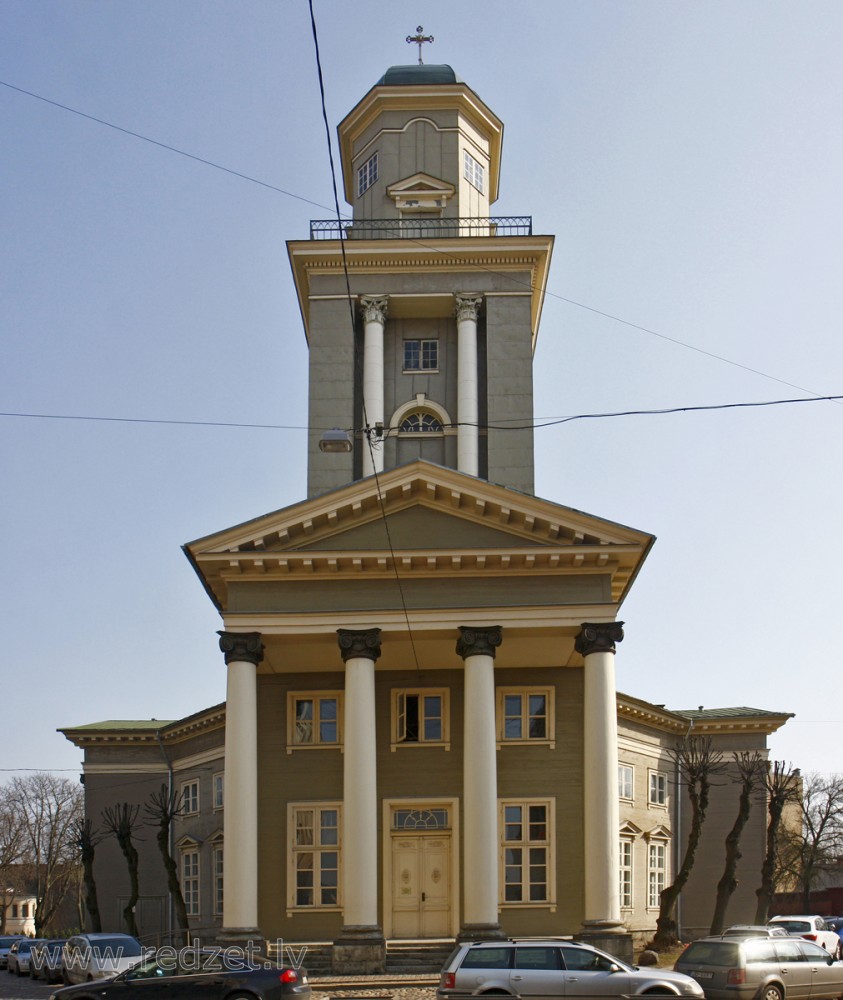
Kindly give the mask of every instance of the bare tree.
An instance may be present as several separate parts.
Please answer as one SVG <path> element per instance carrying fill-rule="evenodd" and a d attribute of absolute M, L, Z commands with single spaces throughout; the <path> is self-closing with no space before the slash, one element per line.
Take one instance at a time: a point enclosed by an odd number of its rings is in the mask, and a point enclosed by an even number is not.
<path fill-rule="evenodd" d="M 9 787 L 9 795 L 22 827 L 22 864 L 30 871 L 36 894 L 35 936 L 43 936 L 73 879 L 76 863 L 76 851 L 74 839 L 75 824 L 82 814 L 82 790 L 76 783 L 44 772 L 37 772 L 24 778 L 14 777 Z"/>
<path fill-rule="evenodd" d="M 729 902 L 738 885 L 736 874 L 738 862 L 741 857 L 740 842 L 743 831 L 750 817 L 754 794 L 764 781 L 766 770 L 766 760 L 756 751 L 734 752 L 733 761 L 736 771 L 735 782 L 740 785 L 740 791 L 737 816 L 732 827 L 725 840 L 725 864 L 723 874 L 718 882 L 715 907 L 710 930 L 711 935 L 722 933 Z"/>
<path fill-rule="evenodd" d="M 802 894 L 803 913 L 813 912 L 810 899 L 811 893 L 827 872 L 836 865 L 836 860 L 843 852 L 843 775 L 838 774 L 826 776 L 815 773 L 806 776 L 803 781 L 801 801 L 801 829 L 798 834 L 796 857 L 797 865 L 794 874 Z"/>
<path fill-rule="evenodd" d="M 21 859 L 23 846 L 23 826 L 16 810 L 8 786 L 3 786 L 0 790 L 0 934 L 5 934 L 7 913 L 17 891 L 17 881 L 19 876 L 18 865 Z"/>
<path fill-rule="evenodd" d="M 133 836 L 138 824 L 139 805 L 123 802 L 103 809 L 103 824 L 106 831 L 115 837 L 127 863 L 130 883 L 130 897 L 123 911 L 127 932 L 135 937 L 139 936 L 135 915 L 135 909 L 139 896 L 138 853 L 133 842 Z"/>
<path fill-rule="evenodd" d="M 93 828 L 92 820 L 79 818 L 75 826 L 76 842 L 82 864 L 82 877 L 85 907 L 91 922 L 91 931 L 100 933 L 102 929 L 98 901 L 96 884 L 93 872 L 93 865 L 96 848 L 102 839 L 102 834 Z"/>
<path fill-rule="evenodd" d="M 168 888 L 174 903 L 176 917 L 179 929 L 185 933 L 189 930 L 188 918 L 180 883 L 177 864 L 170 851 L 170 832 L 173 819 L 182 812 L 182 797 L 173 790 L 168 792 L 166 784 L 162 784 L 159 792 L 151 794 L 149 800 L 144 807 L 144 814 L 149 824 L 157 827 L 156 839 L 167 875 Z"/>
<path fill-rule="evenodd" d="M 684 857 L 673 883 L 661 891 L 660 906 L 656 932 L 651 946 L 658 951 L 666 950 L 677 942 L 677 926 L 675 916 L 676 903 L 693 867 L 698 846 L 709 803 L 712 779 L 726 769 L 721 752 L 713 750 L 711 738 L 697 736 L 687 736 L 674 747 L 671 753 L 679 774 L 687 789 L 691 807 L 691 819 Z"/>
<path fill-rule="evenodd" d="M 799 770 L 793 770 L 783 761 L 774 761 L 771 768 L 768 763 L 765 785 L 766 787 L 768 816 L 765 855 L 761 871 L 761 884 L 756 891 L 757 903 L 755 918 L 755 924 L 764 924 L 768 921 L 770 905 L 776 886 L 776 871 L 779 852 L 779 837 L 783 814 L 788 804 L 799 803 L 801 787 L 801 779 Z"/>

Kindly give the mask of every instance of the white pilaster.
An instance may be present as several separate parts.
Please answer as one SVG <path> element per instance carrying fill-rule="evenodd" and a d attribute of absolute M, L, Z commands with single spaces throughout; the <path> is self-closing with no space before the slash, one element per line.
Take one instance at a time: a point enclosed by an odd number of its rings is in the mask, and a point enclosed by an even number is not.
<path fill-rule="evenodd" d="M 384 423 L 384 333 L 388 304 L 387 296 L 361 297 L 361 310 L 363 315 L 364 325 L 363 387 L 364 419 L 370 428 Z M 371 434 L 371 447 L 364 434 L 363 443 L 363 477 L 383 471 L 383 441 Z"/>
<path fill-rule="evenodd" d="M 224 897 L 223 934 L 230 939 L 258 937 L 258 818 L 257 771 L 258 765 L 257 742 L 257 666 L 264 657 L 260 633 L 242 633 L 220 632 L 220 648 L 225 656 L 227 676 L 225 752 L 224 871 Z"/>
<path fill-rule="evenodd" d="M 619 825 L 617 712 L 615 677 L 615 643 L 623 638 L 622 622 L 598 624 L 584 623 L 575 645 L 584 658 L 584 826 L 584 925 L 611 928 L 621 924 L 619 888 Z"/>
<path fill-rule="evenodd" d="M 378 813 L 375 723 L 375 661 L 380 655 L 380 629 L 359 631 L 340 629 L 338 633 L 340 648 L 345 662 L 343 787 L 343 832 L 342 865 L 344 929 L 379 928 L 377 902 L 378 877 L 377 826 Z"/>
<path fill-rule="evenodd" d="M 458 431 L 457 446 L 458 456 L 457 467 L 459 471 L 476 477 L 479 473 L 478 379 L 477 319 L 482 297 L 456 295 L 456 313 L 458 340 L 458 368 L 457 411 Z"/>
<path fill-rule="evenodd" d="M 501 642 L 501 627 L 493 626 L 476 629 L 461 627 L 456 651 L 464 658 L 464 732 L 463 821 L 465 850 L 463 875 L 464 919 L 461 936 L 501 937 L 498 919 L 498 838 L 494 665 L 495 649 Z"/>

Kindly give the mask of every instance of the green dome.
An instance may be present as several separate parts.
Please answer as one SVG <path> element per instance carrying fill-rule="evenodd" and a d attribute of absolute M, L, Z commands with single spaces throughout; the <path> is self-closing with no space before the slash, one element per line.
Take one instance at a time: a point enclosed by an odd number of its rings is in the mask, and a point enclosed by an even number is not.
<path fill-rule="evenodd" d="M 454 84 L 463 82 L 449 65 L 443 64 L 436 65 L 420 64 L 402 65 L 390 67 L 377 83 L 376 86 L 394 86 L 428 84 Z"/>

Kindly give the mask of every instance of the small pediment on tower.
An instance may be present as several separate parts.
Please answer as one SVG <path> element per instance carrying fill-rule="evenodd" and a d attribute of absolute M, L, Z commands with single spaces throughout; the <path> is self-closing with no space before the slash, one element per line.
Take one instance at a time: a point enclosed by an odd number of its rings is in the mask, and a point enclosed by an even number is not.
<path fill-rule="evenodd" d="M 456 190 L 453 185 L 424 173 L 420 172 L 387 187 L 387 194 L 394 200 L 398 210 L 417 211 L 440 211 L 445 208 L 449 199 L 454 197 Z"/>

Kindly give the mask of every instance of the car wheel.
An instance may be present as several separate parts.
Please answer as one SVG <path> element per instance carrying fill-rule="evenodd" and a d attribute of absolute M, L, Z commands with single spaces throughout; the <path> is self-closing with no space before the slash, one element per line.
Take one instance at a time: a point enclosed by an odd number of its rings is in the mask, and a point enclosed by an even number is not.
<path fill-rule="evenodd" d="M 783 991 L 779 986 L 771 984 L 765 988 L 762 1000 L 784 1000 Z"/>

